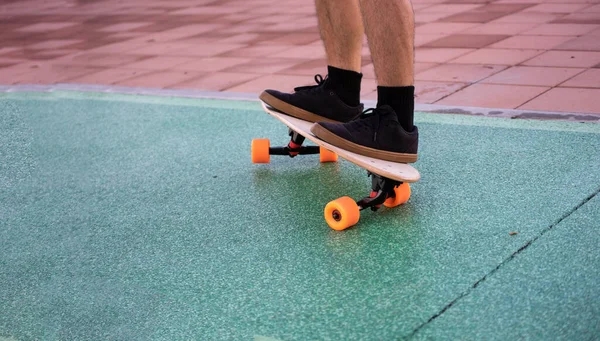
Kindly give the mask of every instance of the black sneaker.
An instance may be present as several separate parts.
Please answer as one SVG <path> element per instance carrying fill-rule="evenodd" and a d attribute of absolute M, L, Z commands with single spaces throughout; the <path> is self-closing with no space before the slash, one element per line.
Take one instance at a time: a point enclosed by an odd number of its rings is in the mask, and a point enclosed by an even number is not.
<path fill-rule="evenodd" d="M 355 107 L 345 104 L 327 84 L 327 78 L 324 80 L 321 75 L 317 74 L 314 78 L 318 85 L 298 87 L 294 89 L 294 93 L 284 93 L 270 89 L 263 91 L 259 97 L 263 102 L 277 110 L 289 115 L 311 122 L 347 122 L 359 116 L 365 107 L 361 104 Z"/>
<path fill-rule="evenodd" d="M 323 122 L 314 124 L 311 128 L 311 132 L 319 138 L 333 145 L 358 154 L 393 162 L 410 163 L 417 161 L 418 138 L 418 130 L 416 126 L 412 132 L 405 131 L 399 123 L 396 114 L 390 106 L 385 105 L 377 108 L 366 110 L 359 119 L 344 124 Z"/>

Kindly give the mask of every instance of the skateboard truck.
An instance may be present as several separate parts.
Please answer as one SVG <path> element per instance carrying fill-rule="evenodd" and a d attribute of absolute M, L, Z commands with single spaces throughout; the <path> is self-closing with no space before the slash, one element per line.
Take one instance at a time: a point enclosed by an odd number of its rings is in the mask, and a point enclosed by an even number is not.
<path fill-rule="evenodd" d="M 280 155 L 289 156 L 293 158 L 298 155 L 320 154 L 320 162 L 337 162 L 337 154 L 334 153 L 322 147 L 316 146 L 303 146 L 306 137 L 289 128 L 290 141 L 286 147 L 271 147 L 269 139 L 253 139 L 251 150 L 253 163 L 270 163 L 270 155 Z"/>
<path fill-rule="evenodd" d="M 345 196 L 332 201 L 327 204 L 324 211 L 325 220 L 330 227 L 335 230 L 343 230 L 356 224 L 360 218 L 360 211 L 370 208 L 372 211 L 376 211 L 383 205 L 390 208 L 406 203 L 411 195 L 410 184 L 394 180 L 369 172 L 372 179 L 372 190 L 370 195 L 358 201 L 354 201 L 351 197 Z"/>
<path fill-rule="evenodd" d="M 302 146 L 303 142 L 305 141 L 305 137 L 296 132 L 289 128 L 289 136 L 291 137 L 290 141 L 286 147 L 273 147 L 269 148 L 269 155 L 288 155 L 292 158 L 298 155 L 319 154 L 320 152 L 320 148 L 316 146 Z"/>
<path fill-rule="evenodd" d="M 368 171 L 368 176 L 371 177 L 372 183 L 372 190 L 369 196 L 362 199 L 357 202 L 360 210 L 363 210 L 369 208 L 373 211 L 377 211 L 386 200 L 390 198 L 395 200 L 396 194 L 394 189 L 402 184 L 402 182 L 383 177 Z"/>

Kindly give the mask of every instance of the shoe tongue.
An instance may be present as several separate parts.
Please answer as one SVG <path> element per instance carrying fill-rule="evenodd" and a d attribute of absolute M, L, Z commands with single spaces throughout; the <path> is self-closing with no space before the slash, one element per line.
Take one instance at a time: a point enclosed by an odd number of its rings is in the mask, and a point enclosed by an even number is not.
<path fill-rule="evenodd" d="M 381 106 L 377 106 L 376 110 L 380 116 L 385 116 L 390 115 L 397 120 L 397 116 L 395 112 L 390 105 L 382 105 Z"/>

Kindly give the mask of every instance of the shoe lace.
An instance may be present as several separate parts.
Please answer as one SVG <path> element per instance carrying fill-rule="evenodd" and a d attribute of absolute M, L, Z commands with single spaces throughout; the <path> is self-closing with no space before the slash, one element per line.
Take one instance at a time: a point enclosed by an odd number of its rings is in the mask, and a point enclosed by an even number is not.
<path fill-rule="evenodd" d="M 380 120 L 379 115 L 380 111 L 376 108 L 371 108 L 364 110 L 355 122 L 356 126 L 361 130 L 365 131 L 369 130 L 373 131 L 373 141 L 375 142 L 377 139 L 377 133 L 379 129 L 380 124 Z"/>
<path fill-rule="evenodd" d="M 325 85 L 327 81 L 327 75 L 324 79 L 321 74 L 315 74 L 314 79 L 317 84 L 318 85 L 303 86 L 294 88 L 294 91 L 305 91 L 315 89 Z"/>

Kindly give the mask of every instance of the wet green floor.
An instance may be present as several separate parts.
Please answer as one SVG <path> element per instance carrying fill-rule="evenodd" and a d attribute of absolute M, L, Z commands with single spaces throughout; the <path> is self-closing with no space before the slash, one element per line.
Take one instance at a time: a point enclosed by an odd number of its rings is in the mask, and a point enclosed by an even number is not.
<path fill-rule="evenodd" d="M 172 340 L 353 340 L 436 339 L 592 339 L 600 335 L 600 199 L 600 125 L 425 114 L 416 114 L 421 136 L 420 162 L 416 163 L 423 180 L 413 185 L 413 197 L 405 206 L 376 213 L 364 212 L 357 227 L 339 233 L 328 228 L 321 215 L 325 203 L 340 196 L 363 197 L 370 183 L 362 170 L 346 162 L 320 165 L 314 155 L 294 159 L 273 157 L 270 165 L 252 165 L 248 148 L 253 137 L 269 137 L 275 145 L 287 143 L 286 128 L 261 110 L 257 102 L 243 102 L 62 92 L 50 94 L 0 93 L 0 338 L 19 340 L 155 339 Z"/>

